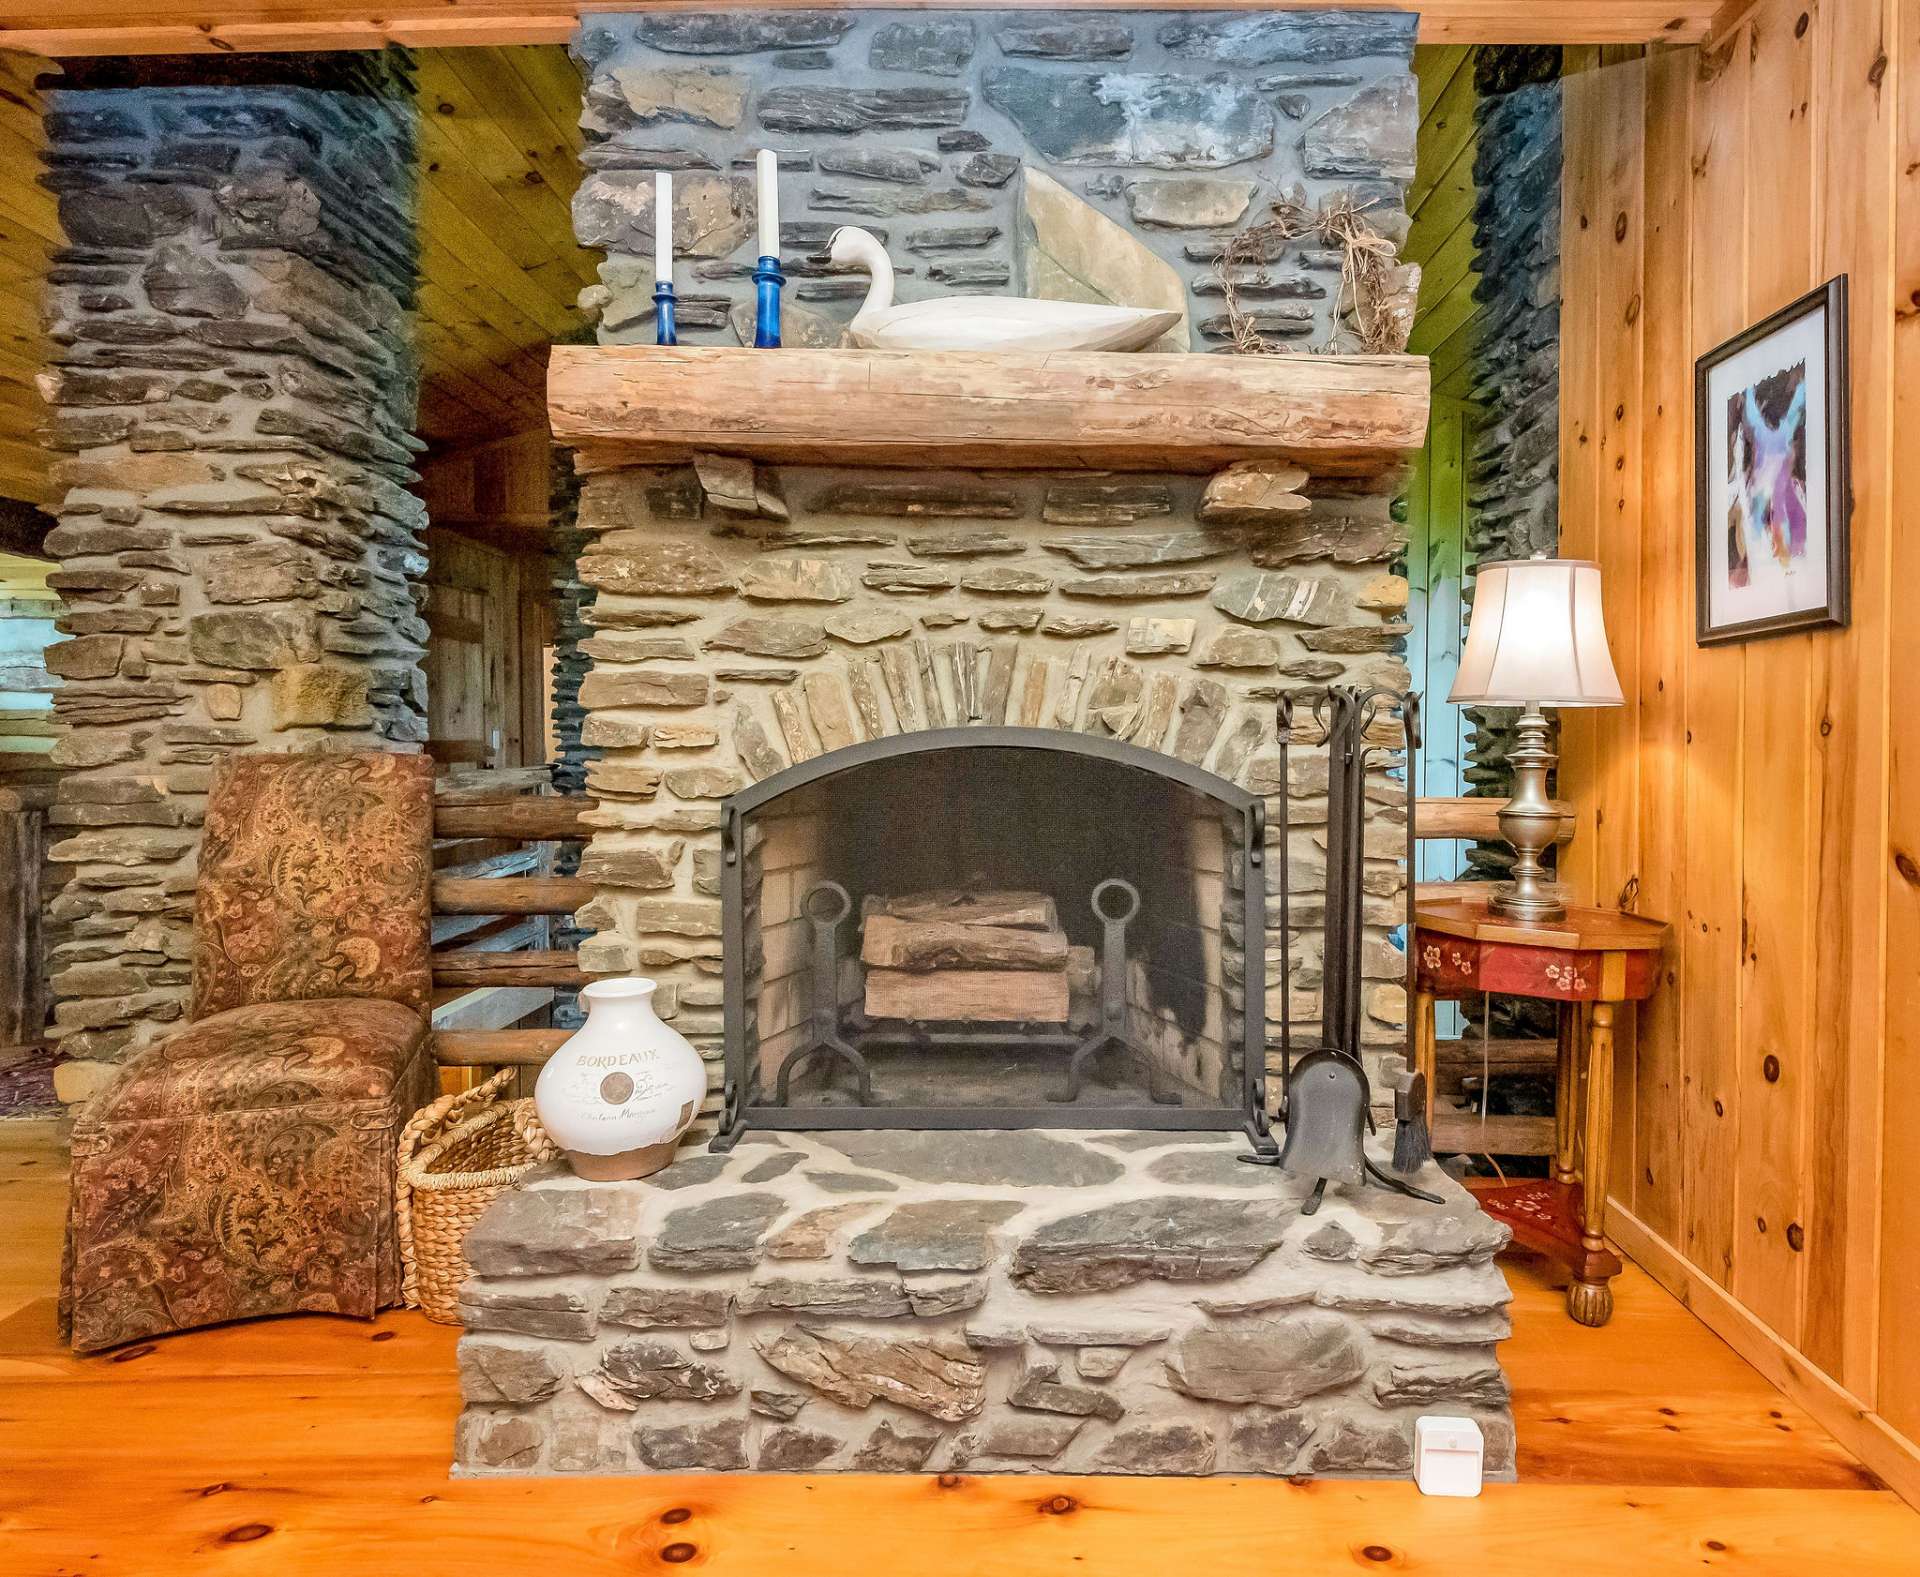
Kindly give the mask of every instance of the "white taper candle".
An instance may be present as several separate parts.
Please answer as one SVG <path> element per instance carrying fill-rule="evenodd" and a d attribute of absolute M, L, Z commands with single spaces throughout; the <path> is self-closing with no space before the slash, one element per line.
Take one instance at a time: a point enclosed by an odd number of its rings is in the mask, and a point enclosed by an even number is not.
<path fill-rule="evenodd" d="M 773 150 L 763 149 L 757 153 L 757 169 L 758 183 L 757 202 L 759 233 L 759 255 L 765 257 L 779 257 L 779 228 L 777 186 L 778 172 L 777 155 Z"/>
<path fill-rule="evenodd" d="M 671 282 L 673 278 L 673 200 L 672 177 L 669 172 L 656 172 L 654 189 L 655 225 L 654 253 L 655 257 L 654 277 L 656 282 Z"/>

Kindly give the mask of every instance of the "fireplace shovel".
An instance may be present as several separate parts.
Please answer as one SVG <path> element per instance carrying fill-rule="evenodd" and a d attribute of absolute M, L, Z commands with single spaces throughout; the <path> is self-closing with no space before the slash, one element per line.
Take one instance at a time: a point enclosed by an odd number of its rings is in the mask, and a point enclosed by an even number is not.
<path fill-rule="evenodd" d="M 1300 1209 L 1303 1216 L 1317 1213 L 1329 1181 L 1359 1187 L 1369 1181 L 1404 1195 L 1437 1204 L 1443 1200 L 1376 1166 L 1365 1153 L 1364 1142 L 1369 1125 L 1370 1085 L 1361 1063 L 1343 1051 L 1324 1047 L 1302 1057 L 1291 1072 L 1285 1094 L 1285 1136 L 1276 1164 L 1288 1173 L 1315 1178 L 1313 1189 Z M 1431 1154 L 1424 1147 L 1424 1093 L 1416 1130 L 1404 1112 L 1397 1126 L 1394 1171 L 1415 1171 Z"/>

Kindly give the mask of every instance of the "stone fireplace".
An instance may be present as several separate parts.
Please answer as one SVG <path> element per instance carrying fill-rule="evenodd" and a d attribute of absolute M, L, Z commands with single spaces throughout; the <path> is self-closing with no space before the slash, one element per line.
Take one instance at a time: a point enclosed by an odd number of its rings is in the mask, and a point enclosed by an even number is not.
<path fill-rule="evenodd" d="M 1316 1036 L 1326 782 L 1323 756 L 1295 749 L 1282 777 L 1274 699 L 1316 678 L 1403 682 L 1393 526 L 1376 482 L 1316 479 L 1308 506 L 1268 519 L 1244 500 L 1247 475 L 796 466 L 701 450 L 681 462 L 622 467 L 598 440 L 583 493 L 581 577 L 598 588 L 583 696 L 598 832 L 581 865 L 597 885 L 583 957 L 595 971 L 646 973 L 714 1070 L 701 1144 L 645 1183 L 591 1184 L 551 1170 L 502 1200 L 470 1239 L 457 1460 L 463 1472 L 920 1471 L 1404 1474 L 1418 1414 L 1469 1414 L 1486 1434 L 1490 1475 L 1511 1476 L 1515 1441 L 1496 1345 L 1508 1334 L 1498 1226 L 1436 1166 L 1418 1176 L 1438 1206 L 1370 1189 L 1339 1191 L 1306 1216 L 1303 1180 L 1239 1161 L 1267 1124 L 1266 1058 L 1287 989 L 1300 1045 Z M 955 888 L 1041 898 L 1065 944 L 1117 985 L 1121 1043 L 1090 1055 L 1076 1099 L 1060 1100 L 1077 1046 L 1104 1021 L 1096 985 L 1068 983 L 1067 1025 L 889 1022 L 865 992 L 876 902 Z M 1388 934 L 1404 911 L 1404 783 L 1382 771 L 1369 778 L 1362 947 L 1366 1043 L 1398 1060 L 1403 959 Z M 1117 879 L 1140 898 L 1111 964 L 1093 890 Z M 870 1097 L 847 1058 L 808 1047 L 838 1034 L 864 1054 Z M 771 366 L 807 353 L 735 353 Z"/>
<path fill-rule="evenodd" d="M 1247 1013 L 1245 956 L 1264 957 L 1264 902 L 1246 879 L 1251 848 L 1256 885 L 1264 855 L 1260 799 L 1162 752 L 1050 729 L 989 726 L 890 736 L 816 758 L 728 799 L 722 831 L 727 1017 L 726 1144 L 752 1129 L 1074 1127 L 1244 1130 L 1254 1143 L 1266 1135 L 1259 979 Z M 985 904 L 989 925 L 969 924 Z"/>
<path fill-rule="evenodd" d="M 1302 684 L 1406 685 L 1394 478 L 1425 429 L 1425 364 L 1398 357 L 1185 355 L 1223 339 L 1206 263 L 1261 192 L 1319 200 L 1360 183 L 1398 223 L 1400 133 L 1411 148 L 1410 18 L 1379 14 L 944 16 L 841 12 L 617 18 L 584 34 L 591 172 L 577 207 L 583 239 L 606 247 L 600 347 L 555 349 L 548 396 L 555 435 L 578 453 L 591 669 L 580 686 L 593 825 L 585 968 L 659 978 L 656 1002 L 712 1066 L 701 1144 L 645 1183 L 591 1184 L 553 1170 L 502 1199 L 469 1240 L 458 1464 L 468 1472 L 756 1470 L 1404 1473 L 1417 1413 L 1467 1412 L 1482 1422 L 1492 1474 L 1511 1475 L 1513 1430 L 1494 1345 L 1507 1334 L 1500 1228 L 1432 1165 L 1419 1178 L 1440 1204 L 1357 1188 L 1303 1215 L 1306 1183 L 1238 1158 L 1271 1145 L 1267 1058 L 1286 1004 L 1303 1045 L 1317 1033 L 1327 782 L 1323 756 L 1279 749 L 1275 703 Z M 732 167 L 748 131 L 779 148 L 797 189 L 790 346 L 828 346 L 852 304 L 818 253 L 833 223 L 881 216 L 913 296 L 962 286 L 1086 298 L 1167 280 L 1191 332 L 1159 356 L 933 357 L 828 349 L 727 350 L 749 236 Z M 1363 1043 L 1384 1058 L 1403 1045 L 1406 788 L 1380 724 L 1362 868 Z M 646 170 L 690 170 L 675 228 L 711 293 L 677 351 L 645 346 Z M 1290 247 L 1255 287 L 1268 328 L 1322 346 L 1338 326 L 1338 260 Z"/>
<path fill-rule="evenodd" d="M 1400 533 L 1376 484 L 1330 479 L 1299 509 L 1226 501 L 1231 488 L 1203 476 L 880 470 L 768 465 L 712 454 L 682 466 L 614 469 L 588 476 L 582 495 L 580 577 L 596 588 L 582 739 L 602 752 L 587 773 L 600 828 L 580 868 L 599 890 L 579 921 L 595 931 L 581 955 L 594 973 L 646 972 L 662 980 L 663 1009 L 716 1067 L 708 1122 L 719 1122 L 725 1057 L 725 826 L 730 796 L 847 751 L 945 729 L 1048 731 L 1067 749 L 1121 745 L 1188 777 L 1187 792 L 1257 816 L 1255 971 L 1223 955 L 1208 988 L 1218 1042 L 1243 1043 L 1246 974 L 1254 976 L 1256 1032 L 1277 1031 L 1283 963 L 1271 827 L 1288 795 L 1295 925 L 1291 985 L 1295 1021 L 1310 1027 L 1319 1016 L 1317 887 L 1324 860 L 1324 762 L 1303 752 L 1283 785 L 1273 711 L 1282 690 L 1319 681 L 1402 684 L 1405 582 L 1388 568 Z M 1366 865 L 1365 1038 L 1383 1049 L 1402 1044 L 1404 959 L 1388 936 L 1403 915 L 1404 784 L 1380 775 Z M 1114 868 L 1054 893 L 1076 946 L 1097 944 L 1090 889 Z M 900 892 L 974 874 L 927 866 L 854 893 Z M 978 801 L 983 834 L 994 831 L 991 802 Z M 1244 916 L 1231 930 L 1235 949 L 1245 946 Z M 1155 816 L 1179 814 L 1170 796 Z"/>

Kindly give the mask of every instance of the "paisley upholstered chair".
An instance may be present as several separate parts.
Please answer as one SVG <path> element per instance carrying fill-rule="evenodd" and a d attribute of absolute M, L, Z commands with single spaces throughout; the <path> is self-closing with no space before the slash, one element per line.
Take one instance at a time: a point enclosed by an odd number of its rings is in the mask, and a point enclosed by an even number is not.
<path fill-rule="evenodd" d="M 218 1322 L 303 1310 L 367 1316 L 400 1300 L 401 1272 L 393 1209 L 395 1154 L 400 1127 L 436 1090 L 428 1037 L 432 762 L 422 755 L 234 755 L 217 767 L 208 806 L 195 900 L 191 1022 L 135 1056 L 75 1124 L 64 1311 L 73 1347 L 86 1351 Z"/>

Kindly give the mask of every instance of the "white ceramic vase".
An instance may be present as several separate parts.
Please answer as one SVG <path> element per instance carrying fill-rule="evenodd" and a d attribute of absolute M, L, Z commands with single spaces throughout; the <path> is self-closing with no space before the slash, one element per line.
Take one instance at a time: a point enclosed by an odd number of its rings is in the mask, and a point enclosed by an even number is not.
<path fill-rule="evenodd" d="M 598 1181 L 641 1178 L 671 1162 L 679 1139 L 692 1122 L 707 1088 L 706 1069 L 690 1043 L 658 1017 L 653 1007 L 655 980 L 628 977 L 595 981 L 580 992 L 588 1020 L 545 1064 L 535 1086 L 535 1105 L 541 1122 L 579 1176 Z"/>

